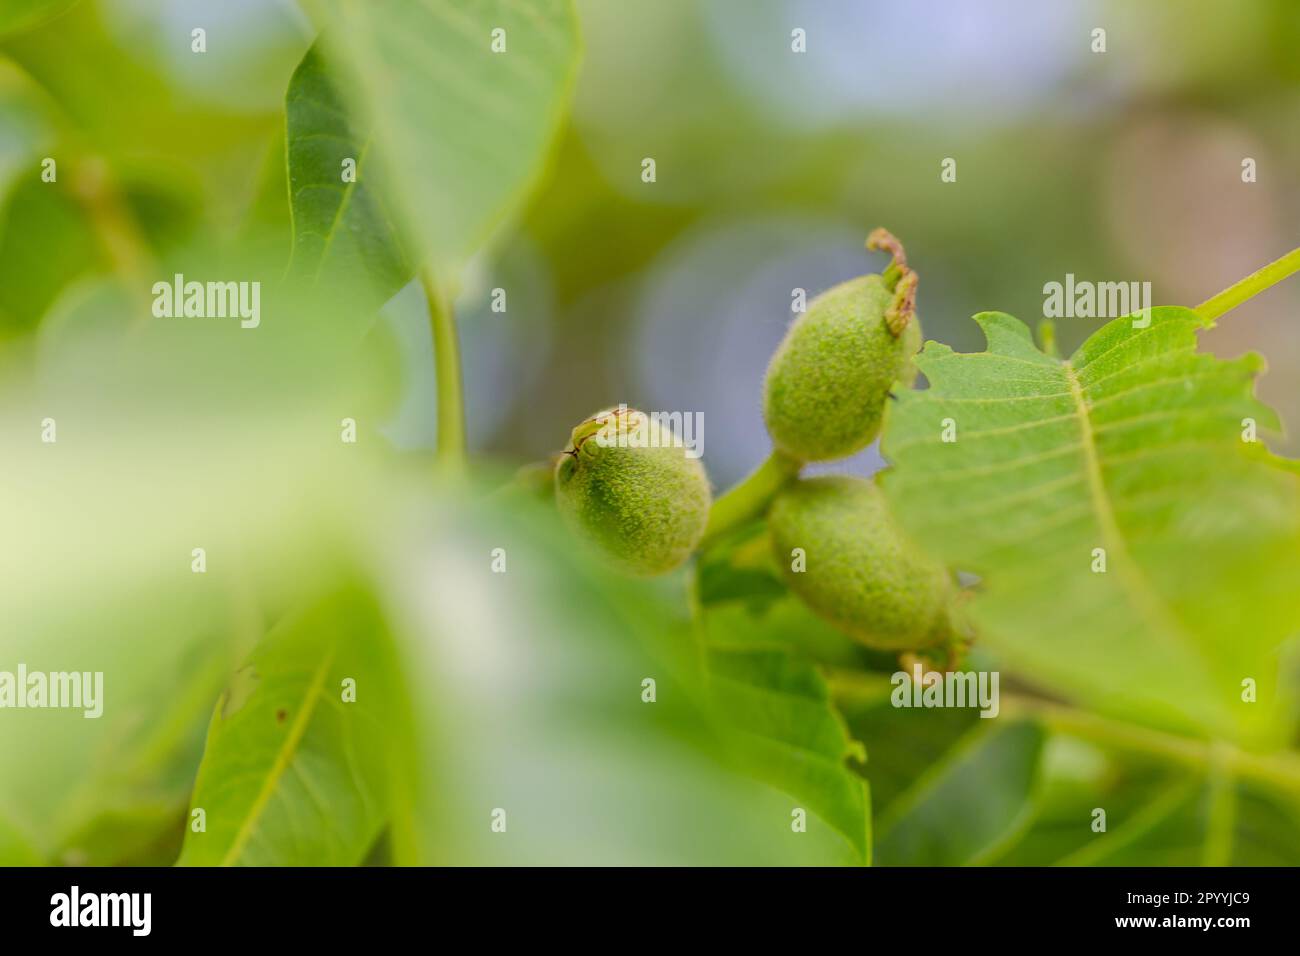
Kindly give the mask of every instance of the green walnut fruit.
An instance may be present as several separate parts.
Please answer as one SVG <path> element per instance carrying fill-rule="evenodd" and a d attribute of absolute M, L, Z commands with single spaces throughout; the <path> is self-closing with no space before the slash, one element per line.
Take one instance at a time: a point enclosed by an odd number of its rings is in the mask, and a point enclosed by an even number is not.
<path fill-rule="evenodd" d="M 641 412 L 623 406 L 598 413 L 573 429 L 569 448 L 560 457 L 555 470 L 556 503 L 566 522 L 583 536 L 593 541 L 626 572 L 647 575 L 663 573 L 681 565 L 697 547 L 707 522 L 711 499 L 708 478 L 698 457 L 691 457 L 678 436 L 666 424 Z"/>
<path fill-rule="evenodd" d="M 873 482 L 849 476 L 828 476 L 796 481 L 775 498 L 768 516 L 775 555 L 790 588 L 820 617 L 865 645 L 882 650 L 915 650 L 945 643 L 954 636 L 949 611 L 954 591 L 953 579 L 944 568 L 922 555 L 905 539 L 893 521 L 882 493 Z"/>
<path fill-rule="evenodd" d="M 917 275 L 906 266 L 901 244 L 879 229 L 868 239 L 868 247 L 893 250 L 895 259 L 882 275 L 870 274 L 841 283 L 812 300 L 806 312 L 793 323 L 770 362 L 765 379 L 764 416 L 775 446 L 787 455 L 801 461 L 821 461 L 849 456 L 866 447 L 880 432 L 888 396 L 898 382 L 909 387 L 917 374 L 912 359 L 921 346 L 921 333 L 914 315 Z"/>

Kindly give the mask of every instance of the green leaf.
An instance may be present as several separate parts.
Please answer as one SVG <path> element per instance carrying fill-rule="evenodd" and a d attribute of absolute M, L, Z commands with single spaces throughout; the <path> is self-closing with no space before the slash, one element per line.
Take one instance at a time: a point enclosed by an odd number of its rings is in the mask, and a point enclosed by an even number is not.
<path fill-rule="evenodd" d="M 1300 803 L 1231 780 L 1217 781 L 1210 779 L 1172 786 L 1167 792 L 1149 801 L 1144 809 L 1105 834 L 1082 851 L 1060 862 L 1071 866 L 1084 864 L 1114 866 L 1139 865 L 1199 866 L 1300 866 Z"/>
<path fill-rule="evenodd" d="M 1123 318 L 1105 325 L 1065 362 L 1049 357 L 1035 346 L 1025 325 L 1002 313 L 977 315 L 988 340 L 987 352 L 964 355 L 930 342 L 916 360 L 931 387 L 899 395 L 881 448 L 894 465 L 883 484 L 901 520 L 922 546 L 952 566 L 982 575 L 981 592 L 970 607 L 982 642 L 1025 679 L 1131 720 L 1238 739 L 1277 740 L 1276 649 L 1300 625 L 1300 526 L 1296 478 L 1270 460 L 1262 445 L 1242 442 L 1244 418 L 1273 429 L 1278 418 L 1251 393 L 1262 362 L 1253 354 L 1227 362 L 1195 351 L 1202 320 L 1187 308 L 1152 309 L 1148 325 Z M 1242 682 L 1248 678 L 1258 685 L 1259 703 L 1242 702 Z M 956 425 L 956 441 L 941 440 L 948 419 Z"/>
<path fill-rule="evenodd" d="M 1300 809 L 1296 795 L 1267 791 L 1212 769 L 1209 774 L 1154 773 L 1149 763 L 1111 761 L 1100 764 L 1105 771 L 1089 779 L 1063 778 L 1059 771 L 1048 771 L 1036 822 L 996 863 L 1013 865 L 1124 866 L 1295 866 L 1300 860 Z M 1095 829 L 1098 809 L 1105 811 L 1105 830 Z M 1052 749 L 1069 738 L 1053 738 Z"/>
<path fill-rule="evenodd" d="M 384 736 L 393 699 L 392 675 L 383 652 L 385 628 L 376 606 L 362 593 L 347 590 L 276 626 L 237 674 L 215 708 L 191 806 L 205 811 L 206 830 L 187 830 L 180 865 L 356 865 L 363 860 L 384 826 L 389 789 Z M 355 701 L 343 699 L 347 680 L 355 681 Z"/>
<path fill-rule="evenodd" d="M 1059 734 L 1051 734 L 1044 743 L 1036 792 L 1036 807 L 1033 821 L 1006 850 L 987 862 L 997 865 L 1045 866 L 1054 864 L 1098 839 L 1096 810 L 1104 810 L 1108 822 L 1115 825 L 1144 808 L 1175 779 L 1178 770 L 1148 759 L 1125 763 L 1090 742 Z"/>
<path fill-rule="evenodd" d="M 390 210 L 371 120 L 363 122 L 351 115 L 329 74 L 325 60 L 315 45 L 304 57 L 292 77 L 286 98 L 289 189 L 293 221 L 292 271 L 311 285 L 324 280 L 335 288 L 354 292 L 362 303 L 376 307 L 394 294 L 414 275 L 415 267 L 402 236 L 402 228 Z M 352 177 L 344 179 L 344 168 L 350 161 Z"/>
<path fill-rule="evenodd" d="M 367 117 L 366 132 L 375 136 L 375 151 L 401 204 L 389 201 L 388 210 L 404 219 L 401 234 L 412 236 L 441 272 L 453 270 L 474 251 L 535 183 L 565 113 L 576 71 L 579 47 L 576 16 L 570 0 L 484 0 L 469 4 L 447 0 L 378 3 L 368 0 L 323 0 L 316 8 L 323 25 L 324 52 L 341 71 L 338 81 L 356 116 Z M 357 135 L 341 116 L 332 134 L 350 142 Z M 299 221 L 295 207 L 295 229 L 328 233 L 322 222 Z M 493 30 L 504 30 L 505 52 L 493 53 Z"/>
<path fill-rule="evenodd" d="M 58 15 L 74 6 L 77 0 L 5 0 L 4 6 L 0 8 L 0 35 L 29 28 Z"/>
<path fill-rule="evenodd" d="M 16 184 L 0 217 L 0 323 L 5 334 L 18 334 L 36 327 L 64 286 L 80 275 L 102 264 L 102 254 L 87 226 L 82 208 L 65 192 L 32 176 Z"/>
<path fill-rule="evenodd" d="M 706 693 L 733 762 L 740 770 L 787 793 L 827 823 L 847 841 L 859 862 L 870 863 L 871 801 L 866 782 L 850 763 L 864 760 L 863 748 L 852 739 L 817 666 L 827 664 L 845 667 L 862 666 L 868 659 L 861 648 L 820 620 L 786 591 L 772 564 L 769 539 L 761 522 L 714 548 L 701 559 L 697 573 L 698 614 L 697 639 L 702 643 Z"/>
<path fill-rule="evenodd" d="M 786 651 L 720 647 L 715 645 L 707 648 L 708 685 L 711 701 L 732 744 L 731 756 L 740 769 L 794 797 L 845 837 L 862 864 L 870 862 L 870 802 L 867 782 L 849 767 L 850 759 L 863 760 L 864 752 L 848 735 L 841 717 L 833 708 L 826 682 L 813 666 Z"/>
<path fill-rule="evenodd" d="M 941 762 L 965 735 L 988 721 L 980 719 L 974 708 L 917 708 L 893 706 L 891 697 L 895 689 L 889 674 L 836 671 L 831 679 L 833 696 L 852 736 L 864 745 L 868 753 L 867 772 L 872 782 L 873 813 L 877 824 L 895 802 L 925 774 Z"/>
<path fill-rule="evenodd" d="M 179 828 L 202 749 L 203 731 L 213 700 L 232 665 L 235 617 L 221 590 L 178 593 L 157 577 L 142 572 L 111 595 L 105 595 L 68 559 L 66 568 L 45 565 L 36 545 L 23 548 L 23 560 L 38 562 L 52 590 L 74 581 L 83 602 L 71 607 L 38 599 L 27 606 L 13 590 L 4 595 L 14 626 L 0 638 L 0 669 L 11 670 L 22 662 L 32 671 L 76 671 L 102 674 L 99 716 L 88 720 L 78 708 L 5 710 L 6 732 L 0 739 L 0 864 L 32 860 L 55 865 L 119 865 L 130 860 L 171 863 L 179 846 Z M 106 540 L 95 535 L 90 553 L 101 553 Z M 102 472 L 95 472 L 98 488 L 113 487 Z M 59 528 L 46 521 L 54 542 L 63 541 Z M 169 854 L 161 849 L 171 834 L 177 839 Z M 65 484 L 66 500 L 78 500 Z"/>
<path fill-rule="evenodd" d="M 1033 791 L 1044 734 L 1035 722 L 999 723 L 996 727 L 977 726 L 914 784 L 913 788 L 899 797 L 880 821 L 875 860 L 880 865 L 961 865 L 981 863 L 995 854 L 1033 818 Z"/>
<path fill-rule="evenodd" d="M 4 447 L 0 523 L 13 546 L 0 548 L 1 670 L 102 672 L 105 704 L 101 717 L 87 720 L 78 709 L 6 709 L 0 739 L 0 816 L 15 833 L 0 839 L 0 863 L 38 854 L 45 863 L 95 865 L 175 861 L 215 699 L 263 628 L 259 609 L 283 607 L 320 588 L 340 558 L 341 523 L 376 521 L 337 504 L 364 490 L 390 502 L 390 474 L 374 468 L 378 443 L 359 447 L 320 438 L 321 413 L 337 401 L 338 416 L 357 415 L 369 392 L 359 389 L 369 363 L 351 334 L 263 335 L 202 323 L 148 323 L 129 338 L 121 334 L 134 317 L 128 285 L 89 276 L 60 294 L 34 341 L 22 343 L 29 370 L 0 381 L 0 447 Z M 244 403 L 280 409 L 267 428 L 228 430 Z M 57 445 L 34 440 L 32 412 L 58 419 Z M 248 454 L 265 468 L 256 483 L 239 477 Z M 206 548 L 207 573 L 191 573 L 192 548 Z M 203 266 L 191 252 L 196 274 L 224 274 Z M 297 304 L 277 299 L 289 315 Z"/>
<path fill-rule="evenodd" d="M 82 231 L 82 210 L 60 185 L 41 182 L 41 159 L 54 154 L 55 126 L 51 107 L 37 85 L 20 69 L 0 60 L 0 195 L 5 202 L 0 214 L 0 338 L 32 329 L 64 283 L 96 262 L 99 254 Z"/>
<path fill-rule="evenodd" d="M 20 827 L 6 812 L 4 807 L 0 805 L 0 863 L 6 866 L 38 866 L 43 862 L 42 855 L 32 842 L 25 829 Z"/>

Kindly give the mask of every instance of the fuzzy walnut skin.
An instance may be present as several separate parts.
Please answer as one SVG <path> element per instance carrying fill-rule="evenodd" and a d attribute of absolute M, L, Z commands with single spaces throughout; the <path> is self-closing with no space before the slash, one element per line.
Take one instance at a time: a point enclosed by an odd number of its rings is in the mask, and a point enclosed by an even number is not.
<path fill-rule="evenodd" d="M 777 448 L 799 461 L 819 461 L 850 456 L 868 445 L 879 434 L 889 393 L 897 381 L 909 386 L 916 373 L 911 359 L 920 347 L 919 323 L 913 318 L 897 337 L 889 329 L 884 316 L 894 298 L 880 275 L 870 274 L 841 283 L 817 297 L 792 325 L 767 368 L 764 409 L 767 427 Z"/>
<path fill-rule="evenodd" d="M 794 482 L 775 499 L 769 515 L 774 552 L 788 585 L 818 615 L 863 644 L 883 651 L 914 650 L 938 645 L 952 636 L 948 610 L 953 581 L 944 569 L 912 549 L 892 522 L 884 497 L 872 481 L 845 476 L 827 476 Z M 804 548 L 807 569 L 799 573 L 791 570 L 793 548 Z"/>
<path fill-rule="evenodd" d="M 607 438 L 616 438 L 619 416 L 614 410 L 601 413 L 574 429 L 573 441 L 556 466 L 556 502 L 565 521 L 580 534 L 593 541 L 625 571 L 647 576 L 666 572 L 682 564 L 697 547 L 706 526 L 711 500 L 708 478 L 699 460 L 686 457 L 685 448 L 673 446 L 671 431 L 652 422 L 644 413 L 628 410 L 625 426 L 628 434 L 649 447 L 601 446 L 593 427 L 603 425 Z"/>

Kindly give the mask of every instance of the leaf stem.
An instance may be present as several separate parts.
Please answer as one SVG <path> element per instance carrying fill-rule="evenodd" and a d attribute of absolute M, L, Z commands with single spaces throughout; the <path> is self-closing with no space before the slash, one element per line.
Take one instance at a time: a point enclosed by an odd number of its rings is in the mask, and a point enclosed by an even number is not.
<path fill-rule="evenodd" d="M 1222 741 L 1202 740 L 1142 727 L 1033 698 L 1002 694 L 1003 712 L 1033 715 L 1059 733 L 1091 740 L 1114 748 L 1156 756 L 1204 771 L 1228 772 L 1237 776 L 1268 784 L 1292 794 L 1300 793 L 1300 757 L 1286 752 L 1263 754 L 1244 751 Z"/>
<path fill-rule="evenodd" d="M 1055 323 L 1050 318 L 1044 318 L 1038 323 L 1037 332 L 1041 350 L 1050 357 L 1060 359 L 1061 357 L 1057 340 Z"/>
<path fill-rule="evenodd" d="M 460 473 L 464 468 L 466 456 L 466 437 L 461 366 L 458 339 L 452 307 L 440 289 L 430 267 L 420 269 L 420 280 L 428 304 L 433 341 L 437 392 L 437 458 L 442 467 L 452 473 Z"/>
<path fill-rule="evenodd" d="M 701 551 L 722 535 L 761 515 L 777 492 L 799 472 L 801 463 L 774 449 L 770 456 L 744 480 L 717 499 L 712 506 L 701 546 Z"/>
<path fill-rule="evenodd" d="M 1300 270 L 1300 248 L 1297 248 L 1229 287 L 1197 306 L 1194 310 L 1208 321 L 1212 321 L 1266 289 Z"/>

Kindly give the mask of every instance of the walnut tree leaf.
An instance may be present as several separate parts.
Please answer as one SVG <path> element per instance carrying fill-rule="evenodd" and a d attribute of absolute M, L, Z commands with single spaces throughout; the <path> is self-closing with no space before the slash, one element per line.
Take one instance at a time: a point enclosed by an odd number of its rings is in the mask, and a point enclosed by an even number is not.
<path fill-rule="evenodd" d="M 378 162 L 372 121 L 347 106 L 321 52 L 313 45 L 294 72 L 286 97 L 288 176 L 293 225 L 292 274 L 311 286 L 326 281 L 331 287 L 355 294 L 362 303 L 375 306 L 392 296 L 413 276 L 415 269 L 401 226 L 392 212 L 382 164 Z"/>
<path fill-rule="evenodd" d="M 579 50 L 576 14 L 569 0 L 484 0 L 470 4 L 439 0 L 321 0 L 313 7 L 323 33 L 296 73 L 287 98 L 289 133 L 288 158 L 294 221 L 296 271 L 317 280 L 327 280 L 341 288 L 362 273 L 376 305 L 412 277 L 420 262 L 429 262 L 440 277 L 453 275 L 536 185 L 564 118 L 574 81 Z M 341 181 L 342 162 L 355 160 L 355 182 Z"/>
<path fill-rule="evenodd" d="M 386 709 L 395 698 L 384 656 L 384 622 L 371 598 L 351 588 L 289 618 L 272 630 L 217 704 L 208 732 L 207 746 L 197 776 L 180 865 L 358 865 L 386 824 L 389 786 L 384 730 L 391 722 Z M 195 831 L 193 811 L 203 809 L 204 829 Z M 349 700 L 343 683 L 350 678 L 356 693 Z"/>
<path fill-rule="evenodd" d="M 867 756 L 837 709 L 819 665 L 832 662 L 847 666 L 857 661 L 850 642 L 814 617 L 804 606 L 787 595 L 778 579 L 767 575 L 753 553 L 754 538 L 738 537 L 731 543 L 739 548 L 716 547 L 698 569 L 696 635 L 701 647 L 705 691 L 727 752 L 736 769 L 795 798 L 846 841 L 860 864 L 871 861 L 871 795 L 867 782 L 856 768 Z"/>
<path fill-rule="evenodd" d="M 988 351 L 964 355 L 930 342 L 916 360 L 930 388 L 899 394 L 881 448 L 894 466 L 882 481 L 900 520 L 921 545 L 953 567 L 981 575 L 981 591 L 970 607 L 981 640 L 1023 679 L 1129 720 L 1230 739 L 1275 742 L 1280 725 L 1272 691 L 1277 681 L 1277 647 L 1300 628 L 1300 496 L 1295 475 L 1275 464 L 1261 444 L 1245 441 L 1250 421 L 1261 430 L 1277 428 L 1277 416 L 1252 395 L 1263 362 L 1254 354 L 1227 361 L 1195 350 L 1204 319 L 1186 308 L 1158 307 L 1142 322 L 1126 316 L 1103 327 L 1065 361 L 1039 351 L 1024 324 L 1000 312 L 975 316 L 988 338 Z M 1256 688 L 1258 704 L 1242 699 L 1247 680 Z"/>
<path fill-rule="evenodd" d="M 77 0 L 7 0 L 0 8 L 0 35 L 21 31 L 40 24 L 61 14 L 76 4 Z"/>

